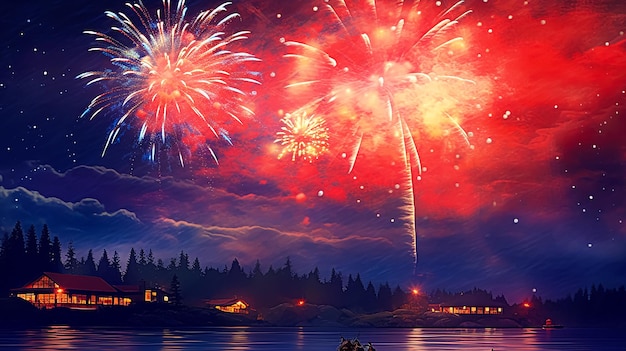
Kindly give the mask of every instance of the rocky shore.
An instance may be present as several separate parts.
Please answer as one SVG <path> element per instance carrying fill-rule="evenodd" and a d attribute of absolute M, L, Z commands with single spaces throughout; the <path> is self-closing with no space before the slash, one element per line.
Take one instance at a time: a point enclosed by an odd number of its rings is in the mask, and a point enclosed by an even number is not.
<path fill-rule="evenodd" d="M 97 310 L 72 310 L 65 308 L 58 308 L 47 310 L 40 310 L 23 300 L 16 298 L 0 299 L 0 326 L 1 327 L 34 327 L 52 325 L 87 326 L 143 327 L 178 327 L 223 326 L 236 326 L 267 325 L 266 322 L 243 315 L 224 313 L 214 309 L 160 304 L 143 304 L 127 306 L 112 306 L 101 308 Z"/>
<path fill-rule="evenodd" d="M 425 312 L 417 312 L 405 309 L 369 314 L 356 313 L 352 311 L 331 306 L 306 304 L 301 306 L 286 303 L 268 309 L 260 310 L 258 314 L 244 315 L 230 314 L 207 308 L 182 306 L 147 304 L 124 307 L 109 307 L 101 308 L 96 311 L 80 311 L 61 308 L 49 310 L 39 310 L 22 299 L 1 299 L 0 304 L 0 313 L 4 316 L 0 320 L 0 326 L 5 327 L 41 326 L 57 324 L 83 326 L 159 327 L 245 326 L 297 326 L 379 328 L 408 327 L 429 328 L 506 328 L 537 327 L 526 320 L 518 320 L 501 316 L 463 316 L 445 313 Z"/>
<path fill-rule="evenodd" d="M 324 305 L 310 305 L 298 306 L 290 304 L 282 304 L 262 312 L 263 320 L 272 325 L 281 326 L 307 326 L 330 327 L 355 327 L 364 328 L 368 327 L 377 328 L 406 327 L 441 328 L 518 328 L 531 326 L 524 322 L 501 316 L 488 316 L 480 315 L 464 316 L 446 313 L 430 312 L 418 312 L 405 309 L 368 314 L 359 314 L 346 309 L 338 309 L 332 306 Z"/>

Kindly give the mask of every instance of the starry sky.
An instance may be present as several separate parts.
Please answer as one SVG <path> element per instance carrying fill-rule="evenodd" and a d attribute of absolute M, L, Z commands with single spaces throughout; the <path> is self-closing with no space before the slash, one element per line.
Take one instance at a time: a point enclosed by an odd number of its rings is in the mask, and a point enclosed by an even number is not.
<path fill-rule="evenodd" d="M 343 76 L 331 70 L 348 64 L 367 83 L 371 78 L 355 43 L 341 38 L 338 22 L 323 10 L 325 2 L 312 0 L 286 1 L 240 0 L 226 8 L 241 15 L 231 26 L 251 32 L 233 48 L 253 54 L 260 62 L 249 62 L 249 70 L 259 82 L 245 91 L 244 102 L 255 114 L 226 125 L 226 132 L 199 139 L 217 155 L 217 164 L 208 151 L 196 152 L 198 139 L 178 139 L 178 147 L 187 150 L 184 167 L 170 148 L 151 161 L 144 143 L 137 142 L 141 124 L 131 116 L 102 156 L 109 134 L 125 111 L 121 103 L 113 104 L 94 117 L 81 116 L 94 97 L 116 87 L 75 78 L 83 72 L 117 69 L 106 55 L 88 50 L 99 45 L 85 30 L 117 35 L 110 29 L 117 24 L 104 11 L 131 13 L 122 1 L 91 2 L 55 0 L 13 3 L 0 14 L 3 27 L 0 68 L 0 233 L 9 233 L 17 221 L 40 228 L 45 222 L 66 247 L 71 240 L 80 255 L 118 251 L 125 262 L 130 248 L 150 250 L 164 262 L 184 251 L 203 265 L 222 268 L 236 258 L 249 271 L 258 258 L 264 270 L 282 266 L 288 257 L 300 275 L 318 267 L 323 277 L 329 277 L 332 267 L 346 275 L 361 273 L 362 280 L 432 290 L 438 288 L 456 291 L 482 287 L 515 303 L 535 293 L 545 298 L 558 298 L 595 283 L 614 288 L 626 284 L 626 143 L 623 136 L 626 129 L 626 4 L 616 0 L 563 0 L 551 2 L 527 0 L 469 0 L 450 11 L 458 15 L 470 10 L 450 31 L 450 37 L 464 37 L 440 49 L 400 57 L 388 49 L 378 63 L 396 60 L 431 77 L 450 77 L 394 91 L 394 105 L 404 116 L 419 155 L 407 168 L 403 140 L 393 125 L 374 119 L 386 110 L 365 95 L 329 98 L 328 91 L 341 87 Z M 276 140 L 286 113 L 295 111 L 316 96 L 326 96 L 324 108 L 308 110 L 324 118 L 329 135 L 327 151 L 312 160 L 278 156 L 283 148 Z M 455 3 L 423 1 L 416 9 L 388 13 L 391 1 L 377 1 L 377 17 L 365 1 L 348 1 L 344 24 L 369 33 L 375 45 L 387 42 L 379 28 L 390 28 L 398 18 L 420 11 L 416 30 L 407 24 L 405 33 L 422 36 Z M 288 55 L 290 40 L 320 48 L 338 61 L 337 67 L 301 62 Z M 188 0 L 188 19 L 221 3 Z M 290 83 L 320 79 L 328 86 L 287 88 Z M 364 133 L 354 162 L 350 162 L 355 149 L 355 125 Z M 152 15 L 164 5 L 156 0 L 143 1 Z"/>

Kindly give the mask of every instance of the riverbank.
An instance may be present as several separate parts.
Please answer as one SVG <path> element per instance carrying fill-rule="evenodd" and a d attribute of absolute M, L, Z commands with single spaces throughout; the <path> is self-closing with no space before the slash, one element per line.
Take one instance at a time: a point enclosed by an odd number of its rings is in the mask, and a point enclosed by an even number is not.
<path fill-rule="evenodd" d="M 155 327 L 217 326 L 248 326 L 265 325 L 269 323 L 242 315 L 224 313 L 214 309 L 162 304 L 140 304 L 128 306 L 108 306 L 92 310 L 75 310 L 64 308 L 56 308 L 48 310 L 40 310 L 23 300 L 16 298 L 0 299 L 0 323 L 0 327 L 32 327 L 54 325 L 83 326 Z"/>
<path fill-rule="evenodd" d="M 282 327 L 303 326 L 325 327 L 390 328 L 400 327 L 421 328 L 516 328 L 541 326 L 538 321 L 536 326 L 528 322 L 500 316 L 461 316 L 452 314 L 428 312 L 422 313 L 404 309 L 368 314 L 361 314 L 327 305 L 303 305 L 283 304 L 259 311 L 253 315 L 231 314 L 208 308 L 157 304 L 142 304 L 127 306 L 109 306 L 87 311 L 58 308 L 47 310 L 39 310 L 26 301 L 16 298 L 0 299 L 0 313 L 4 316 L 0 320 L 0 326 L 7 327 L 60 325 L 79 326 L 161 327 L 228 326 L 278 326 Z"/>
<path fill-rule="evenodd" d="M 478 315 L 461 315 L 433 312 L 420 312 L 404 309 L 367 314 L 359 314 L 346 309 L 338 309 L 332 306 L 324 305 L 309 305 L 299 306 L 291 304 L 282 304 L 262 312 L 263 319 L 271 325 L 284 326 L 344 327 L 369 328 L 393 328 L 397 327 L 424 328 L 517 328 L 542 326 L 538 323 L 533 325 L 527 321 L 522 321 L 502 316 Z"/>

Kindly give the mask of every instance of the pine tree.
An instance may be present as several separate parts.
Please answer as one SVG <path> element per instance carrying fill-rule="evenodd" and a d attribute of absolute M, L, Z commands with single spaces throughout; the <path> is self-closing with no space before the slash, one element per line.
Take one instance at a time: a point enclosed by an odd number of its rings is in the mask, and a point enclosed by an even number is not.
<path fill-rule="evenodd" d="M 5 232 L 0 246 L 0 277 L 11 277 L 10 270 L 9 262 L 7 258 L 7 246 L 9 242 L 9 238 L 8 233 Z M 0 294 L 7 295 L 10 288 L 15 288 L 11 284 L 7 279 L 0 279 Z"/>
<path fill-rule="evenodd" d="M 8 233 L 5 232 L 3 235 L 2 244 L 1 242 L 0 249 L 0 258 L 5 259 L 7 255 L 7 253 L 9 242 L 9 237 Z"/>
<path fill-rule="evenodd" d="M 366 301 L 365 300 L 365 296 L 366 292 L 360 277 L 360 274 L 358 274 L 354 280 L 350 274 L 349 276 L 345 292 L 346 297 L 349 302 L 348 307 L 356 309 L 358 308 L 362 309 L 365 308 Z"/>
<path fill-rule="evenodd" d="M 97 275 L 107 281 L 109 281 L 109 277 L 110 267 L 111 264 L 108 258 L 108 255 L 106 249 L 104 249 L 101 257 L 98 263 L 97 268 Z"/>
<path fill-rule="evenodd" d="M 261 268 L 260 261 L 257 259 L 253 270 L 251 275 L 253 279 L 260 279 L 264 276 L 263 275 Z"/>
<path fill-rule="evenodd" d="M 242 276 L 246 277 L 245 276 L 245 274 L 238 260 L 236 258 L 232 261 L 230 270 L 228 272 L 229 277 L 234 277 L 238 278 Z"/>
<path fill-rule="evenodd" d="M 88 252 L 87 258 L 84 262 L 81 270 L 83 275 L 95 276 L 97 275 L 97 271 L 94 259 L 92 250 L 90 249 Z"/>
<path fill-rule="evenodd" d="M 343 278 L 341 272 L 336 272 L 334 268 L 331 271 L 330 281 L 327 288 L 327 298 L 330 304 L 340 307 L 344 307 L 345 305 L 344 300 L 345 302 L 343 291 Z"/>
<path fill-rule="evenodd" d="M 331 273 L 330 284 L 334 286 L 339 292 L 343 292 L 343 286 L 342 277 L 341 273 L 336 272 L 334 268 L 331 271 Z"/>
<path fill-rule="evenodd" d="M 155 259 L 152 250 L 150 249 L 147 256 L 145 260 L 147 262 L 143 265 L 141 269 L 142 277 L 148 282 L 154 283 L 159 280 L 157 271 L 157 267 L 155 263 Z M 140 254 L 140 265 L 141 263 L 141 252 Z"/>
<path fill-rule="evenodd" d="M 377 310 L 377 299 L 376 292 L 374 286 L 371 281 L 370 281 L 367 286 L 365 293 L 364 306 L 365 310 L 369 312 L 372 312 Z"/>
<path fill-rule="evenodd" d="M 23 231 L 19 220 L 12 231 L 10 236 L 6 238 L 3 244 L 3 260 L 2 265 L 7 270 L 4 277 L 1 280 L 6 290 L 19 286 L 25 283 L 34 277 L 27 276 L 30 274 L 19 268 L 23 267 L 25 263 L 25 246 Z"/>
<path fill-rule="evenodd" d="M 156 266 L 155 265 L 155 261 L 154 256 L 152 250 L 153 249 L 150 249 L 147 257 L 147 261 L 148 265 Z"/>
<path fill-rule="evenodd" d="M 37 236 L 35 226 L 31 225 L 27 231 L 26 244 L 25 250 L 26 254 L 28 260 L 33 263 L 37 261 L 38 253 Z"/>
<path fill-rule="evenodd" d="M 189 269 L 189 259 L 187 254 L 182 251 L 181 250 L 179 257 L 179 266 L 178 266 L 181 271 L 188 271 Z"/>
<path fill-rule="evenodd" d="M 139 254 L 138 262 L 140 266 L 145 266 L 147 263 L 145 252 L 142 247 L 142 249 L 140 249 Z"/>
<path fill-rule="evenodd" d="M 198 257 L 196 257 L 193 262 L 192 268 L 191 269 L 195 276 L 199 277 L 201 275 L 202 271 L 200 263 Z"/>
<path fill-rule="evenodd" d="M 392 307 L 394 310 L 399 308 L 403 305 L 407 303 L 407 296 L 405 292 L 401 289 L 399 285 L 397 285 L 392 294 Z"/>
<path fill-rule="evenodd" d="M 176 258 L 170 258 L 170 261 L 167 267 L 167 270 L 170 271 L 176 271 L 177 267 L 177 265 Z"/>
<path fill-rule="evenodd" d="M 319 304 L 324 303 L 323 290 L 323 286 L 320 279 L 320 275 L 318 267 L 315 267 L 314 270 L 309 273 L 304 282 L 304 296 L 308 301 L 312 303 Z"/>
<path fill-rule="evenodd" d="M 265 279 L 264 275 L 261 269 L 261 265 L 259 260 L 257 259 L 253 270 L 250 275 L 250 290 L 256 292 L 252 296 L 248 296 L 250 302 L 256 305 L 260 305 L 266 301 L 267 301 L 267 295 L 271 293 L 267 291 L 266 284 L 267 279 Z M 205 277 L 207 276 L 207 272 L 205 272 Z"/>
<path fill-rule="evenodd" d="M 136 254 L 134 248 L 131 248 L 127 264 L 125 273 L 123 279 L 125 284 L 137 284 L 141 281 L 140 269 L 139 265 L 137 261 Z"/>
<path fill-rule="evenodd" d="M 290 258 L 288 256 L 284 265 L 280 270 L 278 273 L 283 276 L 285 280 L 290 281 L 293 277 L 294 275 L 292 265 Z"/>
<path fill-rule="evenodd" d="M 174 274 L 170 285 L 170 291 L 172 295 L 171 298 L 172 302 L 175 306 L 179 306 L 182 305 L 181 285 L 180 284 L 179 280 L 176 274 Z"/>
<path fill-rule="evenodd" d="M 287 257 L 285 264 L 276 272 L 277 284 L 278 286 L 282 287 L 282 294 L 284 297 L 292 299 L 301 297 L 301 291 L 294 282 L 294 274 L 290 257 Z"/>
<path fill-rule="evenodd" d="M 59 238 L 56 236 L 54 236 L 51 248 L 51 270 L 54 272 L 59 272 L 59 273 L 63 271 L 62 255 L 61 250 L 61 244 Z"/>
<path fill-rule="evenodd" d="M 228 292 L 229 294 L 236 295 L 241 294 L 243 288 L 246 280 L 246 275 L 244 271 L 239 263 L 239 262 L 236 258 L 231 262 L 231 267 L 227 274 L 227 281 L 226 285 L 230 288 Z"/>
<path fill-rule="evenodd" d="M 41 268 L 39 264 L 38 255 L 37 236 L 36 231 L 34 225 L 31 225 L 27 231 L 25 253 L 25 265 L 24 263 L 25 274 L 26 274 L 34 278 L 36 275 L 41 273 Z"/>
<path fill-rule="evenodd" d="M 73 242 L 69 241 L 68 248 L 66 254 L 66 260 L 64 266 L 66 272 L 72 274 L 77 274 L 79 269 L 79 262 L 76 258 L 76 255 L 75 250 L 73 246 Z"/>
<path fill-rule="evenodd" d="M 159 258 L 158 260 L 157 258 L 157 263 L 156 265 L 157 271 L 162 271 L 166 270 L 163 260 Z"/>
<path fill-rule="evenodd" d="M 386 311 L 391 311 L 392 309 L 392 292 L 390 287 L 388 283 L 386 281 L 386 283 L 379 286 L 378 294 L 377 299 L 377 304 L 381 310 Z"/>
<path fill-rule="evenodd" d="M 114 251 L 114 255 L 112 260 L 111 263 L 111 272 L 110 283 L 113 284 L 120 284 L 122 283 L 121 272 L 121 264 L 120 257 L 117 251 Z"/>
<path fill-rule="evenodd" d="M 51 257 L 52 245 L 50 237 L 50 233 L 47 224 L 44 224 L 41 234 L 39 242 L 39 249 L 38 251 L 40 264 L 42 268 L 42 270 L 46 271 L 51 270 L 51 261 L 52 261 Z"/>
<path fill-rule="evenodd" d="M 14 267 L 19 267 L 23 265 L 25 257 L 25 243 L 23 231 L 20 222 L 18 221 L 13 229 L 8 241 L 7 250 L 6 254 L 10 261 Z"/>

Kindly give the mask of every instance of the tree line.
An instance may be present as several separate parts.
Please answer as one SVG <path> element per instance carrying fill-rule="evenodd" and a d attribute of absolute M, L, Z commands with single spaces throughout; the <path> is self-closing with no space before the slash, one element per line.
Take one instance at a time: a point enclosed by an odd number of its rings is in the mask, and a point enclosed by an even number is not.
<path fill-rule="evenodd" d="M 439 303 L 453 300 L 460 295 L 472 295 L 481 300 L 489 299 L 509 306 L 504 296 L 493 297 L 491 292 L 475 288 L 468 291 L 454 293 L 438 289 L 428 295 L 407 293 L 398 284 L 393 288 L 387 283 L 375 285 L 370 281 L 365 284 L 359 275 L 348 275 L 347 279 L 333 268 L 329 278 L 322 278 L 317 267 L 307 273 L 299 275 L 295 272 L 289 257 L 281 267 L 268 266 L 264 271 L 258 259 L 251 271 L 246 272 L 235 257 L 231 263 L 220 268 L 202 266 L 198 257 L 190 260 L 189 255 L 183 251 L 166 261 L 155 257 L 151 250 L 131 248 L 127 262 L 123 265 L 116 250 L 111 257 L 105 248 L 97 261 L 92 250 L 88 250 L 87 256 L 79 258 L 71 241 L 62 257 L 61 242 L 57 236 L 51 237 L 48 226 L 44 224 L 39 234 L 33 225 L 29 226 L 25 233 L 19 220 L 10 233 L 4 233 L 0 249 L 0 296 L 8 296 L 10 289 L 20 287 L 36 278 L 45 271 L 73 274 L 100 276 L 112 285 L 144 285 L 149 288 L 158 287 L 177 295 L 176 302 L 183 300 L 186 304 L 201 305 L 208 299 L 239 297 L 245 299 L 257 308 L 271 307 L 286 302 L 296 303 L 301 300 L 314 304 L 324 304 L 360 312 L 388 311 L 403 307 L 426 311 L 429 303 Z M 613 323 L 626 315 L 626 291 L 624 287 L 609 289 L 600 284 L 579 291 L 562 299 L 544 301 L 534 294 L 525 308 L 522 304 L 512 304 L 508 310 L 513 317 L 541 319 L 545 316 L 578 323 Z"/>
<path fill-rule="evenodd" d="M 323 279 L 317 267 L 305 274 L 300 275 L 294 272 L 291 260 L 287 257 L 285 263 L 279 267 L 270 266 L 264 271 L 258 259 L 251 271 L 246 272 L 235 257 L 229 266 L 218 268 L 201 266 L 199 258 L 191 259 L 182 249 L 179 255 L 166 261 L 156 258 L 151 250 L 131 248 L 124 270 L 117 250 L 111 256 L 105 248 L 96 262 L 93 250 L 89 250 L 86 257 L 78 257 L 72 242 L 69 242 L 63 257 L 61 241 L 57 236 L 51 238 L 48 226 L 44 224 L 39 236 L 34 225 L 29 226 L 25 233 L 19 220 L 10 233 L 5 233 L 0 248 L 0 295 L 7 296 L 12 288 L 20 287 L 36 278 L 45 271 L 101 277 L 112 285 L 143 285 L 147 287 L 159 287 L 170 291 L 173 283 L 187 304 L 202 304 L 207 299 L 239 297 L 248 301 L 257 308 L 269 307 L 288 302 L 295 303 L 300 300 L 315 304 L 325 304 L 365 312 L 392 310 L 408 303 L 410 296 L 398 285 L 393 288 L 387 283 L 376 286 L 370 281 L 364 284 L 359 274 L 347 276 L 347 281 L 341 273 L 333 269 L 328 279 Z"/>
<path fill-rule="evenodd" d="M 530 299 L 519 304 L 514 304 L 511 309 L 514 314 L 523 318 L 533 319 L 544 318 L 550 318 L 559 323 L 563 323 L 570 326 L 587 325 L 613 327 L 626 327 L 626 321 L 624 317 L 626 313 L 626 289 L 623 285 L 617 288 L 606 288 L 601 284 L 594 284 L 589 288 L 580 288 L 574 293 L 562 298 L 545 300 L 534 294 Z"/>

